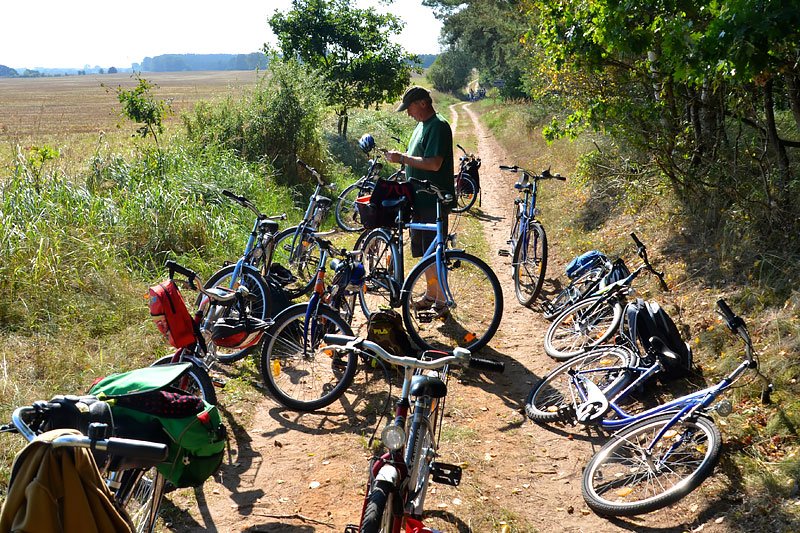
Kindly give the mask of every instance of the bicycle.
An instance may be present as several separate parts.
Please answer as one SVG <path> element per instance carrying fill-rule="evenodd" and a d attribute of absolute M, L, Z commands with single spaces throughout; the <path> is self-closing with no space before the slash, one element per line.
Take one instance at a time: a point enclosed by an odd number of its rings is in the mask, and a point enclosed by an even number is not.
<path fill-rule="evenodd" d="M 325 283 L 326 265 L 328 257 L 336 252 L 330 242 L 323 239 L 321 234 L 315 234 L 315 239 L 321 250 L 321 256 L 313 292 L 308 302 L 291 306 L 277 315 L 267 334 L 260 358 L 260 371 L 266 387 L 280 404 L 292 410 L 305 412 L 317 410 L 329 405 L 338 399 L 352 383 L 357 369 L 358 359 L 354 356 L 342 360 L 323 340 L 324 335 L 331 333 L 353 335 L 349 325 L 353 312 L 356 293 L 360 284 L 360 276 L 357 259 L 362 252 L 340 252 L 345 257 L 340 261 L 331 261 L 331 269 L 335 272 L 332 284 L 326 288 Z"/>
<path fill-rule="evenodd" d="M 530 306 L 540 293 L 546 272 L 548 250 L 546 233 L 543 225 L 536 217 L 538 213 L 536 206 L 539 181 L 550 179 L 563 181 L 567 179 L 559 174 L 551 174 L 549 169 L 543 170 L 540 175 L 516 166 L 501 165 L 499 170 L 515 173 L 521 173 L 521 177 L 513 187 L 521 194 L 514 200 L 512 218 L 512 228 L 508 242 L 511 246 L 511 250 L 501 249 L 499 255 L 512 257 L 512 274 L 517 299 L 523 306 Z"/>
<path fill-rule="evenodd" d="M 377 344 L 360 338 L 338 335 L 325 335 L 326 342 L 353 357 L 359 356 L 370 357 L 395 365 L 403 369 L 403 383 L 400 396 L 396 403 L 395 417 L 382 431 L 381 440 L 387 451 L 371 463 L 368 486 L 359 526 L 349 525 L 345 531 L 356 533 L 386 533 L 410 530 L 404 528 L 415 526 L 421 531 L 425 500 L 429 481 L 457 486 L 462 476 L 461 467 L 437 461 L 439 455 L 437 451 L 444 414 L 449 368 L 451 364 L 500 372 L 504 370 L 503 363 L 473 358 L 468 350 L 457 347 L 452 353 L 428 352 L 420 358 L 391 355 Z"/>
<path fill-rule="evenodd" d="M 459 170 L 455 177 L 455 189 L 456 205 L 452 208 L 452 212 L 459 213 L 468 211 L 475 203 L 478 199 L 481 193 L 478 170 L 481 165 L 481 160 L 473 154 L 468 154 L 460 144 L 456 144 L 463 154 L 459 159 Z"/>
<path fill-rule="evenodd" d="M 409 198 L 385 201 L 382 209 L 395 210 L 400 213 L 393 227 L 372 229 L 355 245 L 363 251 L 362 261 L 366 272 L 359 299 L 364 314 L 368 317 L 381 306 L 401 308 L 404 323 L 413 342 L 421 349 L 451 349 L 458 346 L 476 350 L 486 345 L 496 332 L 501 319 L 503 307 L 503 295 L 498 279 L 489 266 L 479 258 L 460 249 L 447 249 L 454 237 L 444 233 L 444 205 L 453 201 L 451 196 L 427 181 L 412 178 L 409 182 L 421 188 L 425 193 L 437 196 L 437 218 L 435 223 L 405 222 L 402 209 L 409 203 Z M 437 233 L 436 237 L 406 277 L 405 273 L 404 242 L 403 233 L 405 229 Z M 428 268 L 436 273 L 439 294 L 444 295 L 443 301 L 431 301 L 428 297 Z"/>
<path fill-rule="evenodd" d="M 557 360 L 567 360 L 605 342 L 612 337 L 623 322 L 623 310 L 630 296 L 635 293 L 631 283 L 644 271 L 648 271 L 657 277 L 662 290 L 668 290 L 663 273 L 655 270 L 648 260 L 646 248 L 633 232 L 630 236 L 637 246 L 637 253 L 643 262 L 631 273 L 621 259 L 616 260 L 612 269 L 616 281 L 598 288 L 591 296 L 583 299 L 566 309 L 553 320 L 545 335 L 544 342 L 545 353 Z"/>
<path fill-rule="evenodd" d="M 744 359 L 736 368 L 714 385 L 678 398 L 635 415 L 628 414 L 617 404 L 617 398 L 608 399 L 590 380 L 581 379 L 581 373 L 575 373 L 573 383 L 576 394 L 576 411 L 585 413 L 584 419 L 606 429 L 618 429 L 608 442 L 592 457 L 583 471 L 582 492 L 588 506 L 601 515 L 632 516 L 660 509 L 678 501 L 700 485 L 712 472 L 720 454 L 721 434 L 709 415 L 713 410 L 723 417 L 731 413 L 733 405 L 727 400 L 711 405 L 748 370 L 753 370 L 762 384 L 761 401 L 768 405 L 773 386 L 759 370 L 745 321 L 733 313 L 724 300 L 719 299 L 717 305 L 727 326 L 744 344 Z"/>
<path fill-rule="evenodd" d="M 296 163 L 307 170 L 314 178 L 316 182 L 315 190 L 311 195 L 303 218 L 297 226 L 286 228 L 275 236 L 275 253 L 274 260 L 281 264 L 286 265 L 295 279 L 285 287 L 287 294 L 293 299 L 306 294 L 312 289 L 315 273 L 320 260 L 319 253 L 319 247 L 314 238 L 314 233 L 318 232 L 333 203 L 331 199 L 322 195 L 323 189 L 334 190 L 334 186 L 325 184 L 320 173 L 315 169 L 298 158 Z"/>
<path fill-rule="evenodd" d="M 123 512 L 124 516 L 117 518 L 137 533 L 149 533 L 154 530 L 165 489 L 165 479 L 154 466 L 168 459 L 168 446 L 162 443 L 110 436 L 115 430 L 108 405 L 93 397 L 57 396 L 48 402 L 38 401 L 29 406 L 19 407 L 13 411 L 11 424 L 3 425 L 0 431 L 19 433 L 30 443 L 48 430 L 63 428 L 57 433 L 48 433 L 41 438 L 53 448 L 66 448 L 88 449 L 93 457 L 94 476 L 84 471 L 82 477 L 85 483 L 96 485 L 96 492 L 93 496 L 96 503 L 101 499 L 101 494 L 107 494 L 112 505 Z M 74 405 L 79 402 L 86 407 L 65 413 L 68 404 Z M 12 473 L 9 485 L 10 494 L 16 474 Z M 26 512 L 47 513 L 46 509 L 39 508 Z M 3 515 L 10 511 L 4 508 Z"/>
<path fill-rule="evenodd" d="M 261 213 L 251 200 L 224 189 L 222 195 L 254 213 L 256 217 L 242 256 L 235 263 L 224 266 L 209 277 L 204 286 L 208 290 L 221 286 L 234 290 L 240 286 L 246 287 L 250 295 L 247 301 L 246 309 L 247 314 L 261 320 L 267 320 L 289 305 L 289 296 L 284 292 L 283 287 L 293 282 L 293 275 L 273 261 L 274 254 L 278 233 L 278 220 L 286 220 L 286 214 L 272 216 Z M 236 362 L 249 354 L 254 347 L 232 350 L 212 343 L 207 347 L 215 352 L 216 359 L 224 363 Z M 207 297 L 201 294 L 196 303 L 197 308 L 203 305 L 202 299 Z M 215 309 L 210 309 L 209 314 L 218 315 Z M 227 306 L 227 309 L 236 311 L 235 307 Z"/>
<path fill-rule="evenodd" d="M 192 319 L 193 342 L 185 345 L 175 346 L 176 351 L 157 360 L 154 365 L 168 364 L 182 362 L 191 362 L 192 366 L 187 374 L 176 386 L 190 394 L 201 396 L 207 403 L 216 404 L 217 400 L 214 382 L 208 374 L 218 358 L 216 349 L 208 347 L 225 347 L 235 350 L 243 350 L 259 344 L 265 331 L 273 323 L 249 315 L 247 311 L 248 302 L 253 300 L 246 286 L 241 285 L 235 290 L 219 287 L 206 289 L 196 272 L 169 259 L 165 264 L 169 273 L 169 280 L 173 280 L 176 273 L 186 277 L 188 286 L 199 291 L 202 295 L 197 311 Z"/>
<path fill-rule="evenodd" d="M 334 211 L 337 224 L 343 231 L 354 232 L 364 230 L 356 203 L 357 199 L 369 195 L 373 191 L 379 174 L 384 165 L 379 161 L 381 152 L 377 151 L 374 158 L 370 158 L 367 173 L 354 183 L 350 185 L 341 192 L 337 198 Z M 369 156 L 371 151 L 375 148 L 374 138 L 369 134 L 365 134 L 358 140 L 359 147 Z"/>

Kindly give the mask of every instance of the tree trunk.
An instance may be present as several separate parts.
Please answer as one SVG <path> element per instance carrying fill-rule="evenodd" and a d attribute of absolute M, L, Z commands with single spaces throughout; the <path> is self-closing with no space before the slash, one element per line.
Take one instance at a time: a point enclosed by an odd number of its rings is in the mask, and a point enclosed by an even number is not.
<path fill-rule="evenodd" d="M 692 126 L 693 134 L 693 150 L 691 160 L 691 166 L 695 167 L 699 166 L 702 160 L 703 150 L 703 133 L 702 122 L 700 116 L 700 111 L 701 101 L 695 89 L 687 87 L 689 97 L 688 106 L 689 118 Z"/>
<path fill-rule="evenodd" d="M 787 198 L 788 186 L 790 175 L 790 167 L 788 155 L 785 147 L 781 141 L 778 134 L 775 120 L 774 109 L 773 80 L 769 79 L 764 86 L 764 107 L 766 123 L 766 132 L 768 144 L 775 157 L 779 172 L 779 191 L 777 195 L 781 202 Z"/>
<path fill-rule="evenodd" d="M 347 133 L 348 123 L 348 114 L 346 108 L 344 110 L 337 112 L 338 117 L 337 128 L 338 135 L 341 137 L 345 137 Z"/>

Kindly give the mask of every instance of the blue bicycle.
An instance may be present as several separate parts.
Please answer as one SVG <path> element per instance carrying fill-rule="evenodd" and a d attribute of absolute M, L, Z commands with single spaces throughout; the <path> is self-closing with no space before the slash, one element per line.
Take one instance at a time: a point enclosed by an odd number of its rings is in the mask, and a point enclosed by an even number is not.
<path fill-rule="evenodd" d="M 744 360 L 731 372 L 716 384 L 636 414 L 625 411 L 619 404 L 645 382 L 666 368 L 670 360 L 679 357 L 659 338 L 651 338 L 651 361 L 637 361 L 631 350 L 620 347 L 606 347 L 589 352 L 558 367 L 534 387 L 526 403 L 526 413 L 539 422 L 547 419 L 569 421 L 617 431 L 584 468 L 582 489 L 587 505 L 601 515 L 631 516 L 659 509 L 678 501 L 702 483 L 711 473 L 720 453 L 721 435 L 708 413 L 715 411 L 723 417 L 733 411 L 730 402 L 724 400 L 714 405 L 715 401 L 750 369 L 762 383 L 762 402 L 769 403 L 772 384 L 759 370 L 745 322 L 733 313 L 722 299 L 716 303 L 728 328 L 742 339 L 745 349 Z M 558 392 L 561 386 L 557 383 L 565 383 L 567 387 Z"/>
<path fill-rule="evenodd" d="M 356 246 L 363 251 L 362 261 L 366 272 L 359 299 L 366 317 L 382 307 L 401 308 L 404 323 L 413 342 L 421 349 L 452 349 L 460 346 L 474 351 L 485 346 L 494 335 L 499 325 L 503 309 L 503 297 L 499 281 L 493 271 L 484 261 L 462 250 L 446 248 L 453 238 L 445 232 L 443 206 L 452 202 L 452 196 L 429 182 L 412 178 L 410 182 L 437 198 L 437 218 L 435 223 L 421 223 L 407 222 L 404 218 L 404 208 L 410 199 L 405 197 L 382 202 L 381 210 L 395 210 L 398 214 L 394 226 L 373 229 L 360 238 Z M 436 237 L 406 278 L 403 235 L 405 228 L 436 233 Z"/>
<path fill-rule="evenodd" d="M 546 271 L 547 261 L 547 239 L 544 227 L 536 217 L 538 213 L 536 206 L 538 187 L 538 181 L 552 179 L 563 181 L 567 179 L 559 174 L 551 174 L 548 168 L 539 175 L 517 166 L 500 165 L 500 170 L 515 173 L 520 173 L 521 177 L 513 187 L 521 194 L 514 201 L 512 216 L 512 229 L 508 242 L 511 246 L 511 251 L 504 249 L 499 251 L 500 255 L 512 257 L 513 277 L 517 299 L 523 306 L 530 306 L 540 293 Z"/>

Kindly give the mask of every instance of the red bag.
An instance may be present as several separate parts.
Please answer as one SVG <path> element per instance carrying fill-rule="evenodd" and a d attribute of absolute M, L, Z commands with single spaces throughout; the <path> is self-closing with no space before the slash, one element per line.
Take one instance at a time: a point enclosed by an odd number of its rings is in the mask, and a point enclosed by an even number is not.
<path fill-rule="evenodd" d="M 196 341 L 193 321 L 177 286 L 171 279 L 149 288 L 149 305 L 150 313 L 160 332 L 167 337 L 169 343 L 176 348 L 183 348 L 192 344 Z"/>

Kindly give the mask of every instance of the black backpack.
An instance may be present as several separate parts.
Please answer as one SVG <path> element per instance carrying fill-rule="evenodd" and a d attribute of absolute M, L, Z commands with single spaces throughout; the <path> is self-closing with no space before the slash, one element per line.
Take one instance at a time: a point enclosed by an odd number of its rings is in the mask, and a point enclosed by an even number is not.
<path fill-rule="evenodd" d="M 367 335 L 366 339 L 376 343 L 392 355 L 407 357 L 417 357 L 417 352 L 414 348 L 404 328 L 401 316 L 396 311 L 389 309 L 385 309 L 371 313 L 367 327 Z"/>
<path fill-rule="evenodd" d="M 650 339 L 659 338 L 669 350 L 678 357 L 662 357 L 663 371 L 659 374 L 660 378 L 666 380 L 679 378 L 688 375 L 692 367 L 693 359 L 691 347 L 683 340 L 674 322 L 664 310 L 655 302 L 646 302 L 640 298 L 628 305 L 628 323 L 631 330 L 631 336 L 639 341 L 646 351 L 650 352 L 654 350 L 654 344 Z"/>

